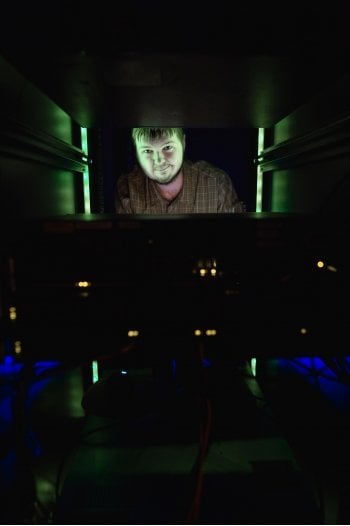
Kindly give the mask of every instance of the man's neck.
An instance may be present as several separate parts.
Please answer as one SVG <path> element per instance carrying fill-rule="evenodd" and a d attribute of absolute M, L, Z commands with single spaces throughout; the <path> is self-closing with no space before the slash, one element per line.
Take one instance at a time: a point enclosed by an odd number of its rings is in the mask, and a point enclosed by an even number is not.
<path fill-rule="evenodd" d="M 164 184 L 155 183 L 157 190 L 162 197 L 168 201 L 173 201 L 177 196 L 180 192 L 183 186 L 183 171 L 181 170 L 177 175 L 171 182 Z"/>

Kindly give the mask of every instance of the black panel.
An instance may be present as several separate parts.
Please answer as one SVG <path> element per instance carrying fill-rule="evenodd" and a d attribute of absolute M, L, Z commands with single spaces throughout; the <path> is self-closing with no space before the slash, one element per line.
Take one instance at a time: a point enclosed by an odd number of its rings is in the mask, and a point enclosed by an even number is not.
<path fill-rule="evenodd" d="M 302 215 L 264 214 L 172 216 L 168 218 L 149 216 L 109 216 L 60 218 L 21 225 L 18 231 L 9 228 L 10 238 L 3 256 L 5 268 L 13 261 L 15 290 L 10 293 L 11 275 L 5 273 L 5 287 L 8 291 L 7 304 L 18 304 L 17 338 L 22 340 L 28 356 L 63 355 L 70 360 L 97 355 L 108 349 L 117 349 L 126 343 L 128 329 L 139 330 L 146 354 L 155 349 L 152 342 L 169 338 L 171 352 L 185 347 L 175 344 L 195 340 L 194 330 L 216 330 L 218 335 L 208 340 L 223 353 L 232 353 L 233 342 L 236 356 L 309 354 L 313 348 L 326 355 L 332 350 L 335 339 L 340 342 L 348 334 L 350 321 L 344 306 L 349 293 L 348 258 L 345 242 L 349 234 L 344 225 Z M 321 257 L 325 263 L 324 269 L 317 268 L 316 263 Z M 77 286 L 78 281 L 88 281 L 90 286 L 83 288 Z"/>

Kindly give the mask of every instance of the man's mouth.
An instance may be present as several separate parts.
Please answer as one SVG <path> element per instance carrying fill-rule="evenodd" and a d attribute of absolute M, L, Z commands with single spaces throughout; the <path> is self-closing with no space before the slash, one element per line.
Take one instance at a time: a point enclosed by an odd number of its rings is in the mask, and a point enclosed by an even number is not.
<path fill-rule="evenodd" d="M 155 169 L 155 172 L 159 173 L 163 173 L 167 171 L 169 167 L 169 165 L 167 165 L 167 166 Z"/>

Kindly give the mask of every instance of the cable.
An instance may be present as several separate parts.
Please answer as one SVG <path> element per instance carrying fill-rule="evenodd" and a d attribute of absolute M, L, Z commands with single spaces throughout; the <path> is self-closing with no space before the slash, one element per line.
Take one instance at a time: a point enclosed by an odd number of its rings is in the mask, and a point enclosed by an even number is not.
<path fill-rule="evenodd" d="M 209 441 L 212 425 L 212 406 L 211 401 L 207 398 L 201 401 L 203 402 L 205 406 L 206 415 L 205 421 L 201 420 L 200 425 L 199 452 L 194 466 L 196 479 L 195 488 L 193 498 L 189 511 L 186 518 L 186 524 L 194 524 L 198 523 L 200 512 L 201 500 L 203 488 L 203 476 L 204 478 L 203 470 L 205 458 L 209 447 Z"/>
<path fill-rule="evenodd" d="M 349 177 L 350 173 L 345 173 L 336 183 L 331 190 L 322 203 L 318 211 L 319 215 L 323 214 L 327 205 L 331 202 L 331 200 L 336 194 Z"/>
<path fill-rule="evenodd" d="M 200 421 L 199 438 L 199 449 L 196 461 L 195 462 L 193 468 L 195 475 L 195 487 L 193 497 L 186 519 L 186 524 L 196 524 L 199 520 L 203 488 L 203 484 L 204 472 L 203 474 L 204 463 L 208 450 L 210 437 L 212 429 L 212 401 L 206 396 L 199 398 L 202 408 L 202 417 Z M 201 368 L 205 361 L 205 351 L 203 342 L 200 342 L 198 349 L 199 367 Z"/>

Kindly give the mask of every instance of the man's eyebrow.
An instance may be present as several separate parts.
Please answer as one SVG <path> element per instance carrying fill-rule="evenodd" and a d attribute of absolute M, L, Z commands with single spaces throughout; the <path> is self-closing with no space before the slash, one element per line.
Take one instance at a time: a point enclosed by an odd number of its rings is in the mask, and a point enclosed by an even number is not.
<path fill-rule="evenodd" d="M 152 144 L 143 144 L 139 145 L 139 148 L 144 149 L 144 148 L 151 149 L 154 147 Z M 175 141 L 172 139 L 168 139 L 170 140 L 167 140 L 163 143 L 160 145 L 163 146 L 170 144 L 175 144 Z"/>
<path fill-rule="evenodd" d="M 144 148 L 151 148 L 151 145 L 143 144 L 139 145 L 138 147 L 143 149 Z"/>

